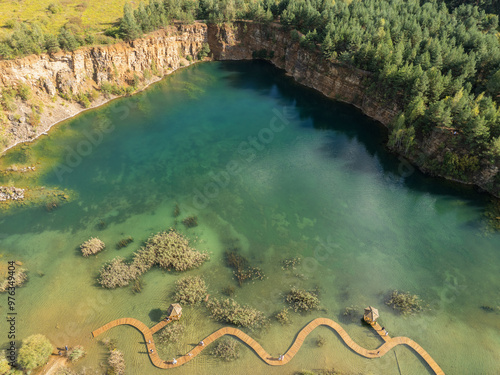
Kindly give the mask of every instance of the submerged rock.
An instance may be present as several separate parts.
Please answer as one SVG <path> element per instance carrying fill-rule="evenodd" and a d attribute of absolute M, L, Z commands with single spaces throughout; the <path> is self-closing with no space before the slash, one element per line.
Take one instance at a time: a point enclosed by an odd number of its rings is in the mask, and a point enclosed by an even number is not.
<path fill-rule="evenodd" d="M 496 309 L 490 306 L 483 305 L 479 307 L 481 308 L 481 309 L 486 312 L 494 312 L 495 310 Z"/>
<path fill-rule="evenodd" d="M 20 188 L 10 187 L 0 186 L 0 201 L 14 200 L 15 201 L 24 199 L 24 196 L 25 190 Z"/>

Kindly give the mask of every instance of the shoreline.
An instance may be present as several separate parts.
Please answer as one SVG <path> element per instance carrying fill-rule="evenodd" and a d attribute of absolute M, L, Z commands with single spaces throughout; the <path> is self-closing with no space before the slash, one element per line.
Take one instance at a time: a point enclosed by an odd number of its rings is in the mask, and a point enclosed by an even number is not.
<path fill-rule="evenodd" d="M 166 77 L 180 69 L 185 68 L 198 63 L 206 61 L 207 60 L 201 60 L 199 61 L 193 61 L 188 63 L 188 65 L 182 66 L 168 72 L 160 77 L 155 77 L 158 79 L 152 79 L 139 89 L 130 94 L 118 95 L 109 94 L 113 97 L 105 98 L 107 97 L 102 96 L 95 101 L 99 103 L 94 104 L 87 108 L 82 108 L 66 117 L 61 119 L 53 119 L 53 122 L 47 119 L 49 125 L 40 129 L 44 131 L 36 134 L 37 135 L 30 139 L 21 140 L 9 146 L 0 152 L 0 158 L 4 156 L 10 150 L 21 144 L 31 143 L 37 140 L 44 135 L 49 135 L 49 131 L 55 126 L 60 124 L 87 111 L 97 109 L 117 99 L 135 95 L 147 89 L 152 85 L 161 81 Z"/>

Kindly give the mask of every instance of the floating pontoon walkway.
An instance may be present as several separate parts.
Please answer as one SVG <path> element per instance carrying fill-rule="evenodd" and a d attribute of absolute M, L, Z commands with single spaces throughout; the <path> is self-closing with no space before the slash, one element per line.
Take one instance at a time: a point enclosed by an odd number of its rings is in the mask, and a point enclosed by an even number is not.
<path fill-rule="evenodd" d="M 391 339 L 377 323 L 371 325 L 386 343 L 373 350 L 366 349 L 355 343 L 343 328 L 333 320 L 325 318 L 316 318 L 306 325 L 298 334 L 288 351 L 279 357 L 274 357 L 265 351 L 260 344 L 239 329 L 228 327 L 221 328 L 202 340 L 203 344 L 198 345 L 186 354 L 176 359 L 176 364 L 171 361 L 164 361 L 159 357 L 154 343 L 153 334 L 166 326 L 170 321 L 164 320 L 150 328 L 140 321 L 132 318 L 121 318 L 113 321 L 92 332 L 93 338 L 112 328 L 121 325 L 129 325 L 135 327 L 143 334 L 151 361 L 158 368 L 167 369 L 181 366 L 194 358 L 213 342 L 225 335 L 230 335 L 238 338 L 248 346 L 267 364 L 273 366 L 285 365 L 292 359 L 299 350 L 308 335 L 319 326 L 327 326 L 336 331 L 347 346 L 356 353 L 367 358 L 377 358 L 381 357 L 398 345 L 406 345 L 413 349 L 427 364 L 436 375 L 444 375 L 443 371 L 428 353 L 422 347 L 412 340 L 406 337 L 396 337 Z"/>

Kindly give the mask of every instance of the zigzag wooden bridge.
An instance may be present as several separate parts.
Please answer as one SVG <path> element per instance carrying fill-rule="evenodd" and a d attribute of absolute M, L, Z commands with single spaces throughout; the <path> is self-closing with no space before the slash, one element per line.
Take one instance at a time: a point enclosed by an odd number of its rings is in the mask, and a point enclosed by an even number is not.
<path fill-rule="evenodd" d="M 406 345 L 413 349 L 426 363 L 436 375 L 444 375 L 443 370 L 422 347 L 412 340 L 406 337 L 398 337 L 392 338 L 386 335 L 378 323 L 371 323 L 372 327 L 381 337 L 385 342 L 379 348 L 372 350 L 366 349 L 355 343 L 343 328 L 333 320 L 325 318 L 316 318 L 306 325 L 298 334 L 293 343 L 286 353 L 279 357 L 273 357 L 263 349 L 261 345 L 239 329 L 228 327 L 221 328 L 205 338 L 197 346 L 187 353 L 173 361 L 164 361 L 158 355 L 152 335 L 166 326 L 171 320 L 164 320 L 150 328 L 140 321 L 133 318 L 121 318 L 113 321 L 92 332 L 93 338 L 112 328 L 121 325 L 131 325 L 141 332 L 144 337 L 151 362 L 158 368 L 167 369 L 179 367 L 193 359 L 214 341 L 225 335 L 230 335 L 238 338 L 248 346 L 267 364 L 273 366 L 279 366 L 287 364 L 299 350 L 307 336 L 318 326 L 327 326 L 334 330 L 351 350 L 360 355 L 367 358 L 377 358 L 381 357 L 398 345 Z"/>

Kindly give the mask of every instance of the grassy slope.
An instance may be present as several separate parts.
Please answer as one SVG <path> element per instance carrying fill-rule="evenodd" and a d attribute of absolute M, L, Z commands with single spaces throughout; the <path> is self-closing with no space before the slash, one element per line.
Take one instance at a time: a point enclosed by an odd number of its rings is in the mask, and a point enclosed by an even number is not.
<path fill-rule="evenodd" d="M 10 20 L 15 20 L 32 22 L 37 20 L 44 24 L 47 30 L 55 33 L 72 17 L 80 17 L 83 25 L 96 30 L 103 30 L 109 27 L 110 23 L 115 21 L 122 16 L 124 4 L 129 0 L 0 0 L 0 24 L 4 33 L 9 30 L 5 30 L 5 24 Z M 52 3 L 59 4 L 61 11 L 55 14 L 48 12 L 47 7 Z"/>

